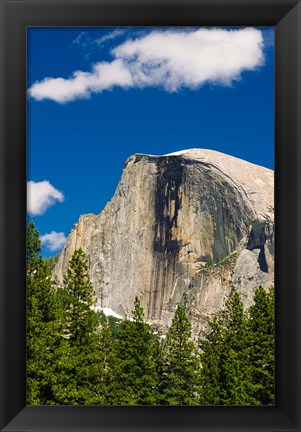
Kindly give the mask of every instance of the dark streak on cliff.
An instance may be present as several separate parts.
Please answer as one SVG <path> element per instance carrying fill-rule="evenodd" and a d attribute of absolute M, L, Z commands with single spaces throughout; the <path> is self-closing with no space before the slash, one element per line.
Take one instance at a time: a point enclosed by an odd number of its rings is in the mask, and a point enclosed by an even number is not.
<path fill-rule="evenodd" d="M 157 181 L 155 193 L 155 217 L 153 247 L 154 261 L 152 272 L 148 313 L 148 317 L 157 318 L 161 318 L 161 314 L 162 304 L 169 300 L 165 297 L 166 287 L 173 287 L 175 279 L 176 267 L 178 260 L 178 256 L 181 245 L 179 241 L 174 236 L 173 230 L 177 227 L 177 223 L 178 213 L 181 206 L 181 199 L 179 191 L 183 181 L 183 174 L 184 170 L 183 159 L 176 157 L 163 157 L 157 160 Z M 157 304 L 160 304 L 160 310 L 157 310 Z"/>
<path fill-rule="evenodd" d="M 179 189 L 183 180 L 183 160 L 176 157 L 167 157 L 158 159 L 158 164 L 157 181 L 155 201 L 155 218 L 153 249 L 155 252 L 166 253 L 179 253 L 179 246 L 178 241 L 172 238 L 172 228 L 177 226 L 177 220 L 178 214 L 181 204 L 179 194 Z"/>

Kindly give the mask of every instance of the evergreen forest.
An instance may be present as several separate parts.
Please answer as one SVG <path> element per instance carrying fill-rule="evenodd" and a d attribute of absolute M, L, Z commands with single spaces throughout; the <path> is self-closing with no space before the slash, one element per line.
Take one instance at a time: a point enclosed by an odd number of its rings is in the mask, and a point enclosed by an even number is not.
<path fill-rule="evenodd" d="M 95 299 L 93 287 L 90 280 L 85 253 L 80 249 L 75 251 L 70 263 L 62 287 L 56 287 L 51 280 L 52 262 L 42 257 L 38 230 L 31 220 L 27 228 L 27 397 L 28 405 L 274 405 L 274 290 L 258 287 L 254 293 L 254 304 L 245 310 L 239 294 L 233 287 L 222 309 L 208 320 L 208 330 L 201 340 L 192 339 L 191 328 L 184 305 L 178 305 L 170 328 L 165 337 L 160 337 L 146 321 L 139 299 L 135 298 L 131 314 L 119 321 L 94 309 Z"/>

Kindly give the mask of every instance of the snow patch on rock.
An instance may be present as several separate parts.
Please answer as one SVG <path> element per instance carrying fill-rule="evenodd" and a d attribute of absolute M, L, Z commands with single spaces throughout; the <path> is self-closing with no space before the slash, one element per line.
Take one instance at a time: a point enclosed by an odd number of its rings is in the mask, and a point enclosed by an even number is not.
<path fill-rule="evenodd" d="M 93 308 L 95 311 L 99 311 L 101 310 L 105 315 L 106 316 L 112 316 L 119 319 L 124 319 L 124 317 L 123 317 L 110 308 L 105 307 L 103 308 L 100 306 L 96 306 Z"/>
<path fill-rule="evenodd" d="M 175 156 L 184 154 L 192 150 L 193 149 L 186 149 L 188 150 L 183 150 L 175 152 L 169 153 L 162 156 Z"/>

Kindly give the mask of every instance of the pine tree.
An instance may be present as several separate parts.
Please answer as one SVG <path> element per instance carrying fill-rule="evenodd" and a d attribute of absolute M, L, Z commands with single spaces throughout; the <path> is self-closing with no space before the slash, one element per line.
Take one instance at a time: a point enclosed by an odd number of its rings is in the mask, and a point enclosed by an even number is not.
<path fill-rule="evenodd" d="M 249 403 L 248 396 L 246 392 L 246 381 L 245 372 L 246 374 L 244 353 L 245 341 L 245 318 L 242 301 L 236 290 L 232 287 L 229 297 L 225 303 L 225 308 L 222 312 L 224 329 L 223 349 L 221 353 L 221 370 L 220 374 L 221 386 L 221 403 L 225 405 L 245 405 Z"/>
<path fill-rule="evenodd" d="M 242 302 L 239 295 L 233 287 L 223 309 L 217 313 L 213 319 L 209 320 L 209 330 L 204 340 L 200 342 L 202 367 L 201 378 L 201 391 L 202 395 L 201 400 L 202 404 L 211 405 L 246 405 L 253 404 L 254 400 L 247 390 L 250 378 L 245 349 L 246 343 L 246 320 Z"/>
<path fill-rule="evenodd" d="M 69 341 L 71 345 L 76 345 L 83 346 L 89 337 L 93 334 L 99 323 L 97 313 L 91 309 L 95 305 L 94 294 L 94 289 L 90 279 L 88 268 L 85 255 L 82 249 L 78 249 L 74 253 L 70 261 L 68 270 L 64 280 L 64 286 L 67 296 L 66 325 L 66 329 Z"/>
<path fill-rule="evenodd" d="M 48 269 L 47 264 L 42 258 L 40 254 L 41 250 L 41 243 L 39 239 L 39 233 L 32 220 L 27 227 L 27 339 L 27 398 L 28 404 L 41 405 L 54 403 L 53 390 L 53 367 L 57 359 L 59 348 L 61 342 L 60 335 L 61 328 L 57 319 L 58 305 L 55 291 L 52 286 L 51 281 L 51 275 Z"/>
<path fill-rule="evenodd" d="M 246 353 L 248 360 L 248 370 L 250 377 L 248 390 L 254 399 L 256 405 L 274 405 L 274 290 L 272 287 L 267 293 L 261 286 L 255 291 L 254 305 L 249 308 L 247 328 L 247 344 Z"/>
<path fill-rule="evenodd" d="M 149 325 L 145 321 L 144 313 L 138 298 L 136 296 L 132 314 L 132 318 L 127 318 L 122 322 L 118 338 L 116 341 L 112 367 L 114 377 L 112 381 L 110 390 L 111 396 L 110 404 L 121 405 L 152 405 L 156 404 L 157 396 L 158 374 L 156 360 L 158 345 L 158 341 Z"/>
<path fill-rule="evenodd" d="M 100 348 L 100 337 L 97 331 L 99 324 L 99 320 L 97 314 L 91 307 L 95 305 L 94 296 L 94 291 L 89 276 L 88 268 L 85 255 L 82 249 L 75 251 L 70 261 L 68 270 L 64 280 L 64 286 L 65 294 L 62 296 L 65 309 L 63 316 L 63 342 L 61 350 L 61 357 L 56 371 L 59 378 L 54 386 L 56 399 L 59 404 L 85 405 L 102 403 L 103 396 L 99 388 L 102 377 L 103 366 L 101 361 Z"/>
<path fill-rule="evenodd" d="M 162 404 L 173 405 L 193 405 L 199 403 L 199 397 L 198 393 L 199 387 L 199 382 L 200 364 L 199 359 L 194 342 L 191 339 L 191 326 L 187 318 L 184 310 L 182 306 L 178 305 L 171 326 L 167 335 L 166 344 L 164 355 L 164 368 L 163 393 Z"/>
<path fill-rule="evenodd" d="M 102 371 L 100 377 L 100 381 L 98 385 L 99 393 L 102 397 L 101 400 L 101 404 L 109 405 L 113 399 L 111 392 L 112 390 L 112 383 L 114 383 L 114 365 L 116 360 L 115 356 L 114 347 L 115 340 L 113 339 L 112 332 L 109 326 L 109 320 L 106 316 L 106 321 L 102 324 L 102 328 L 100 334 L 100 363 L 102 367 Z"/>
<path fill-rule="evenodd" d="M 209 322 L 210 329 L 203 340 L 200 341 L 200 347 L 202 351 L 201 358 L 200 389 L 201 396 L 199 401 L 203 405 L 221 405 L 221 392 L 220 371 L 221 355 L 223 347 L 222 343 L 223 339 L 223 327 L 219 316 L 215 315 Z"/>

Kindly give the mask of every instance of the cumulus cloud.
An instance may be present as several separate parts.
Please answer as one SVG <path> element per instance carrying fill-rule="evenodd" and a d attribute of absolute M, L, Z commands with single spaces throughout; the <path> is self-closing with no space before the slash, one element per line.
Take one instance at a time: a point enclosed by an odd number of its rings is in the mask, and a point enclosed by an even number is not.
<path fill-rule="evenodd" d="M 45 180 L 40 182 L 28 181 L 27 184 L 27 209 L 28 213 L 32 216 L 41 215 L 51 206 L 58 202 L 64 201 L 64 197 L 63 193 L 53 187 L 50 182 Z"/>
<path fill-rule="evenodd" d="M 132 78 L 130 73 L 121 60 L 117 59 L 110 63 L 106 62 L 97 63 L 93 68 L 92 73 L 79 71 L 74 72 L 73 76 L 68 79 L 60 78 L 46 78 L 42 81 L 34 84 L 29 90 L 29 95 L 37 100 L 50 99 L 60 103 L 65 103 L 80 98 L 88 98 L 93 92 L 98 93 L 104 90 L 109 89 L 115 86 L 127 87 L 132 85 Z"/>
<path fill-rule="evenodd" d="M 264 61 L 262 32 L 254 28 L 249 28 L 233 30 L 200 28 L 196 30 L 156 30 L 135 39 L 128 40 L 114 48 L 111 53 L 114 59 L 110 62 L 104 62 L 96 63 L 90 72 L 77 71 L 69 78 L 55 78 L 49 77 L 34 84 L 29 90 L 29 95 L 37 100 L 50 99 L 60 103 L 65 103 L 80 98 L 88 98 L 93 93 L 98 93 L 116 86 L 126 88 L 160 87 L 169 92 L 175 92 L 182 88 L 196 89 L 207 83 L 218 85 L 231 85 L 233 81 L 240 79 L 242 72 L 254 70 L 262 65 Z"/>
<path fill-rule="evenodd" d="M 246 28 L 242 30 L 202 29 L 192 32 L 153 32 L 140 40 L 128 41 L 113 50 L 116 57 L 128 61 L 135 75 L 137 84 L 141 86 L 148 86 L 159 85 L 170 91 L 175 91 L 182 87 L 197 88 L 207 82 L 228 85 L 235 79 L 239 79 L 242 71 L 247 70 L 252 70 L 259 66 L 263 61 L 261 32 L 255 29 Z"/>
<path fill-rule="evenodd" d="M 67 239 L 64 233 L 62 232 L 51 231 L 51 232 L 44 235 L 40 236 L 40 239 L 43 245 L 44 245 L 52 252 L 59 250 L 63 247 Z"/>

